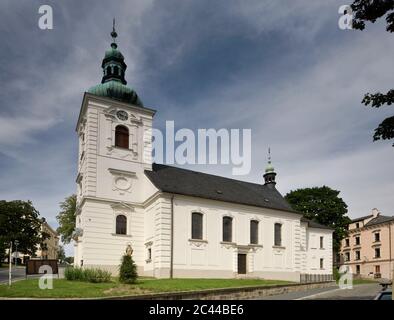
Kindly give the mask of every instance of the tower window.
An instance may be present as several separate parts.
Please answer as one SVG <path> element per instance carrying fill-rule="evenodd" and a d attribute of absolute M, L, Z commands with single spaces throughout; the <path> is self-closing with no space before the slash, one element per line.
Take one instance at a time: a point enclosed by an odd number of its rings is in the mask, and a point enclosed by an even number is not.
<path fill-rule="evenodd" d="M 193 212 L 192 215 L 192 239 L 196 239 L 201 240 L 203 239 L 203 216 L 202 214 L 197 212 Z"/>
<path fill-rule="evenodd" d="M 119 70 L 118 66 L 115 66 L 114 69 L 114 75 L 119 75 Z"/>
<path fill-rule="evenodd" d="M 122 215 L 118 215 L 116 218 L 116 234 L 120 234 L 125 235 L 127 234 L 127 220 L 126 216 Z"/>
<path fill-rule="evenodd" d="M 223 242 L 232 242 L 232 220 L 234 220 L 230 217 L 223 217 Z"/>
<path fill-rule="evenodd" d="M 129 129 L 124 126 L 123 126 L 120 125 L 116 127 L 115 132 L 115 145 L 116 147 L 127 148 L 128 150 L 129 146 Z"/>
<path fill-rule="evenodd" d="M 106 75 L 110 75 L 111 73 L 111 68 L 109 65 L 106 69 Z"/>

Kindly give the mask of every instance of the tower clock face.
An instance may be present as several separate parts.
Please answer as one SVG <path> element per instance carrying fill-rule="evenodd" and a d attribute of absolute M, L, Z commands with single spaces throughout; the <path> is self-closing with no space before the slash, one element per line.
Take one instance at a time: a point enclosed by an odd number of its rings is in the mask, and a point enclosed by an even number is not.
<path fill-rule="evenodd" d="M 118 110 L 116 114 L 118 118 L 119 119 L 123 121 L 126 121 L 128 119 L 128 115 L 127 112 L 126 112 L 122 110 L 119 111 Z"/>

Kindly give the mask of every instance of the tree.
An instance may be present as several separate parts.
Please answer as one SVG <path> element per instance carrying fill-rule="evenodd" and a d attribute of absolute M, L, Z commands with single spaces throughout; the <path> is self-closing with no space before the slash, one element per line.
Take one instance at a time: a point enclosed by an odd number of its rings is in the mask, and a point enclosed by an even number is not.
<path fill-rule="evenodd" d="M 5 243 L 1 242 L 1 239 L 0 241 L 0 265 L 1 267 L 1 263 L 5 260 L 6 252 L 6 247 Z"/>
<path fill-rule="evenodd" d="M 73 232 L 75 231 L 76 215 L 76 203 L 77 199 L 75 194 L 74 194 L 64 199 L 66 200 L 60 203 L 61 212 L 56 216 L 59 226 L 56 231 L 61 235 L 61 239 L 64 244 L 67 244 L 71 242 Z"/>
<path fill-rule="evenodd" d="M 131 255 L 125 254 L 122 258 L 121 267 L 120 265 L 119 281 L 122 283 L 128 284 L 132 284 L 136 282 L 138 276 L 137 271 L 137 267 L 134 262 Z"/>
<path fill-rule="evenodd" d="M 363 30 L 365 29 L 365 22 L 375 23 L 377 19 L 381 18 L 386 15 L 386 24 L 387 22 L 386 30 L 389 32 L 394 32 L 394 1 L 390 0 L 355 0 L 351 6 L 353 13 L 353 17 L 352 26 L 354 29 Z"/>
<path fill-rule="evenodd" d="M 354 29 L 363 30 L 365 29 L 365 22 L 375 23 L 380 18 L 385 17 L 387 25 L 385 29 L 389 32 L 394 32 L 394 0 L 355 0 L 351 6 L 353 13 L 353 18 L 352 25 Z M 392 105 L 394 102 L 394 88 L 385 93 L 378 92 L 373 94 L 367 93 L 364 97 L 362 101 L 363 104 L 374 108 L 378 108 L 384 105 Z M 387 118 L 379 124 L 374 133 L 373 138 L 374 141 L 381 140 L 388 140 L 394 138 L 394 116 Z"/>
<path fill-rule="evenodd" d="M 289 192 L 285 197 L 295 211 L 302 212 L 304 217 L 311 220 L 334 229 L 333 240 L 333 245 L 334 251 L 338 252 L 340 248 L 340 242 L 347 234 L 347 226 L 350 222 L 350 220 L 346 215 L 348 211 L 346 203 L 338 196 L 341 191 L 334 190 L 326 186 L 318 187 L 299 189 Z"/>
<path fill-rule="evenodd" d="M 41 233 L 41 227 L 42 221 L 39 217 L 39 212 L 35 209 L 30 201 L 22 201 L 18 200 L 12 201 L 1 200 L 0 203 L 0 250 L 1 252 L 1 247 L 8 248 L 10 242 L 18 241 L 18 251 L 31 255 L 34 255 L 38 246 L 44 242 L 49 236 L 45 233 Z"/>
<path fill-rule="evenodd" d="M 63 246 L 60 245 L 57 253 L 57 257 L 61 264 L 62 263 L 66 260 L 66 258 L 65 251 Z"/>

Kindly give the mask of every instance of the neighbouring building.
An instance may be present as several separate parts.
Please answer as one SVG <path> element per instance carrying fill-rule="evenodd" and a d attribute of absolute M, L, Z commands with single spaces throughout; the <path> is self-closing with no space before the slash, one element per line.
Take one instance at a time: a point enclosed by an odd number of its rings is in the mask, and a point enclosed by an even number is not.
<path fill-rule="evenodd" d="M 152 163 L 152 124 L 155 111 L 144 106 L 135 91 L 128 86 L 125 77 L 126 66 L 124 59 L 115 42 L 116 32 L 111 33 L 114 39 L 102 62 L 103 76 L 101 83 L 91 88 L 84 95 L 76 129 L 79 139 L 79 149 L 77 183 L 77 207 L 76 230 L 74 234 L 75 265 L 86 267 L 100 267 L 117 273 L 120 260 L 127 246 L 132 246 L 134 259 L 140 275 L 162 278 L 177 277 L 216 278 L 253 277 L 296 281 L 327 280 L 332 278 L 332 229 L 304 219 L 300 213 L 295 212 L 276 189 L 276 174 L 270 160 L 263 176 L 264 180 L 260 185 L 165 165 Z"/>
<path fill-rule="evenodd" d="M 45 233 L 50 236 L 38 247 L 38 248 L 35 255 L 35 258 L 46 259 L 57 259 L 58 257 L 59 243 L 59 237 L 56 231 L 47 223 L 45 218 L 42 219 L 41 229 L 41 233 Z"/>
<path fill-rule="evenodd" d="M 28 259 L 57 259 L 58 255 L 59 245 L 59 237 L 56 231 L 47 223 L 45 218 L 42 218 L 41 222 L 42 221 L 40 229 L 41 234 L 45 233 L 49 236 L 41 245 L 37 245 L 37 249 L 34 255 L 35 256 L 31 256 L 22 252 L 12 252 L 12 258 L 14 264 L 16 259 L 18 259 L 18 263 L 24 264 Z M 9 251 L 7 248 L 7 258 Z"/>
<path fill-rule="evenodd" d="M 368 277 L 392 279 L 393 275 L 394 261 L 394 217 L 381 215 L 378 209 L 373 209 L 370 215 L 358 218 L 352 220 L 348 227 L 348 236 L 342 240 L 340 255 L 340 264 L 351 266 L 353 274 L 366 278 Z"/>

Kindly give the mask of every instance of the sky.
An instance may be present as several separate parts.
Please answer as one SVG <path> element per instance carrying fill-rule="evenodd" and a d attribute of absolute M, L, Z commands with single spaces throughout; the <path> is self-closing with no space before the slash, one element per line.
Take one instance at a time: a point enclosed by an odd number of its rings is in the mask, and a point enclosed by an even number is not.
<path fill-rule="evenodd" d="M 270 0 L 118 0 L 114 1 L 88 0 L 82 1 L 2 0 L 0 4 L 0 28 L 2 37 L 0 57 L 0 199 L 11 200 L 17 199 L 30 200 L 53 227 L 57 227 L 56 217 L 60 202 L 76 191 L 77 159 L 77 138 L 75 127 L 84 92 L 102 80 L 101 60 L 111 41 L 112 18 L 116 17 L 118 44 L 128 66 L 126 77 L 128 83 L 138 94 L 146 106 L 157 110 L 153 127 L 163 129 L 166 120 L 175 121 L 176 128 L 252 129 L 252 165 L 250 174 L 234 178 L 262 184 L 267 159 L 267 148 L 271 147 L 272 161 L 277 173 L 277 188 L 282 194 L 300 188 L 326 185 L 340 191 L 340 195 L 347 204 L 350 218 L 368 215 L 375 206 L 385 215 L 394 215 L 394 149 L 390 141 L 371 142 L 374 130 L 385 117 L 393 115 L 389 108 L 372 109 L 361 104 L 362 97 L 366 92 L 386 91 L 394 87 L 394 39 L 382 23 L 368 24 L 365 31 L 341 30 L 338 26 L 338 9 L 344 0 Z M 40 30 L 38 8 L 44 4 L 53 6 L 53 30 Z M 186 166 L 198 171 L 232 177 L 232 167 L 227 165 Z M 72 246 L 68 244 L 66 253 L 72 255 Z"/>

